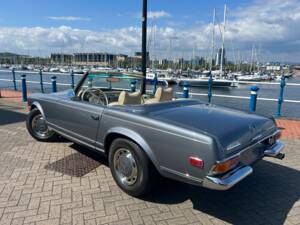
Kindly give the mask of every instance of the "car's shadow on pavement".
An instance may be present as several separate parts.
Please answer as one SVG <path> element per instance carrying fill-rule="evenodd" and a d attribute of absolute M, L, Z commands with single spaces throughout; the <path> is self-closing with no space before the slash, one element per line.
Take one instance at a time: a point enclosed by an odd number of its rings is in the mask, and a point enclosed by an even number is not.
<path fill-rule="evenodd" d="M 14 111 L 1 108 L 0 109 L 0 126 L 2 125 L 6 125 L 14 123 L 22 122 L 26 120 L 26 114 Z"/>
<path fill-rule="evenodd" d="M 54 171 L 69 175 L 70 176 L 77 177 L 81 177 L 87 174 L 98 167 L 102 164 L 107 165 L 107 162 L 104 157 L 101 157 L 98 153 L 94 152 L 91 150 L 83 147 L 77 144 L 71 144 L 70 147 L 77 151 L 77 152 L 67 156 L 59 160 L 49 164 L 45 166 L 45 169 Z M 63 138 L 60 138 L 60 142 L 67 142 L 67 140 Z"/>
<path fill-rule="evenodd" d="M 267 161 L 263 161 L 255 166 L 254 173 L 232 189 L 227 191 L 215 191 L 180 183 L 169 181 L 164 185 L 160 187 L 143 200 L 164 204 L 178 204 L 188 200 L 192 202 L 194 209 L 229 223 L 236 224 L 265 224 L 282 225 L 285 221 L 287 216 L 294 204 L 300 197 L 300 172 L 291 168 L 283 166 Z"/>
<path fill-rule="evenodd" d="M 300 171 L 268 161 L 261 161 L 254 167 L 254 173 L 228 191 L 216 191 L 203 188 L 165 179 L 162 180 L 160 185 L 147 196 L 143 198 L 144 201 L 170 205 L 179 205 L 187 201 L 191 201 L 193 209 L 228 223 L 242 225 L 247 224 L 251 225 L 256 224 L 264 224 L 283 225 L 288 214 L 293 206 L 300 198 Z M 46 166 L 45 168 L 73 176 L 80 177 L 90 172 L 102 164 L 108 166 L 106 158 L 99 154 L 76 144 L 72 144 L 71 146 L 77 152 Z"/>

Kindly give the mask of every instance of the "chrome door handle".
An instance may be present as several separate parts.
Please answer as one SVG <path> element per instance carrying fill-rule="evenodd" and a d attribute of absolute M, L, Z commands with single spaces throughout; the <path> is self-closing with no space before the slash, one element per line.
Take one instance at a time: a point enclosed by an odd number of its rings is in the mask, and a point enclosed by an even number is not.
<path fill-rule="evenodd" d="M 94 120 L 99 120 L 100 117 L 98 116 L 91 115 L 91 118 Z"/>

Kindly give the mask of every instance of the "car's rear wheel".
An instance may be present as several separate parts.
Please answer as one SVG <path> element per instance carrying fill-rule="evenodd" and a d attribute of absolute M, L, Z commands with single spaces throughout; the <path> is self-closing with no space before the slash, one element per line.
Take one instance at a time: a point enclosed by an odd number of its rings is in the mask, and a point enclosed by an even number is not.
<path fill-rule="evenodd" d="M 46 123 L 45 119 L 38 109 L 36 108 L 35 108 L 29 112 L 26 123 L 26 126 L 28 131 L 32 137 L 39 141 L 51 141 L 55 139 L 56 138 L 56 134 L 54 131 L 50 130 Z"/>
<path fill-rule="evenodd" d="M 130 195 L 137 197 L 142 196 L 149 192 L 152 188 L 156 182 L 157 178 L 157 172 L 149 159 L 142 149 L 135 143 L 127 139 L 119 138 L 114 140 L 110 147 L 109 154 L 109 163 L 112 174 L 114 179 L 118 185 L 122 190 Z"/>

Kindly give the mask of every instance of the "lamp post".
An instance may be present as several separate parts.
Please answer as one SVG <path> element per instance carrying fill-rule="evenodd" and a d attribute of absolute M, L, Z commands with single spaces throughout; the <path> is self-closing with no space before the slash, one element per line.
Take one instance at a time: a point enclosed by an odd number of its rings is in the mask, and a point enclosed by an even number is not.
<path fill-rule="evenodd" d="M 143 95 L 144 94 L 146 93 L 146 75 L 147 57 L 147 48 L 146 44 L 147 40 L 147 0 L 143 0 L 143 4 L 142 21 L 142 70 L 143 78 L 142 85 L 141 89 Z"/>

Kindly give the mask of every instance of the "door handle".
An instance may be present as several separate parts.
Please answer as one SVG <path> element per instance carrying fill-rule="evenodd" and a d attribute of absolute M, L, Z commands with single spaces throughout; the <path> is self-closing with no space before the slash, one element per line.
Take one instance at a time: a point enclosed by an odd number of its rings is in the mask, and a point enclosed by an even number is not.
<path fill-rule="evenodd" d="M 100 117 L 99 116 L 91 115 L 90 117 L 94 120 L 99 120 Z"/>

